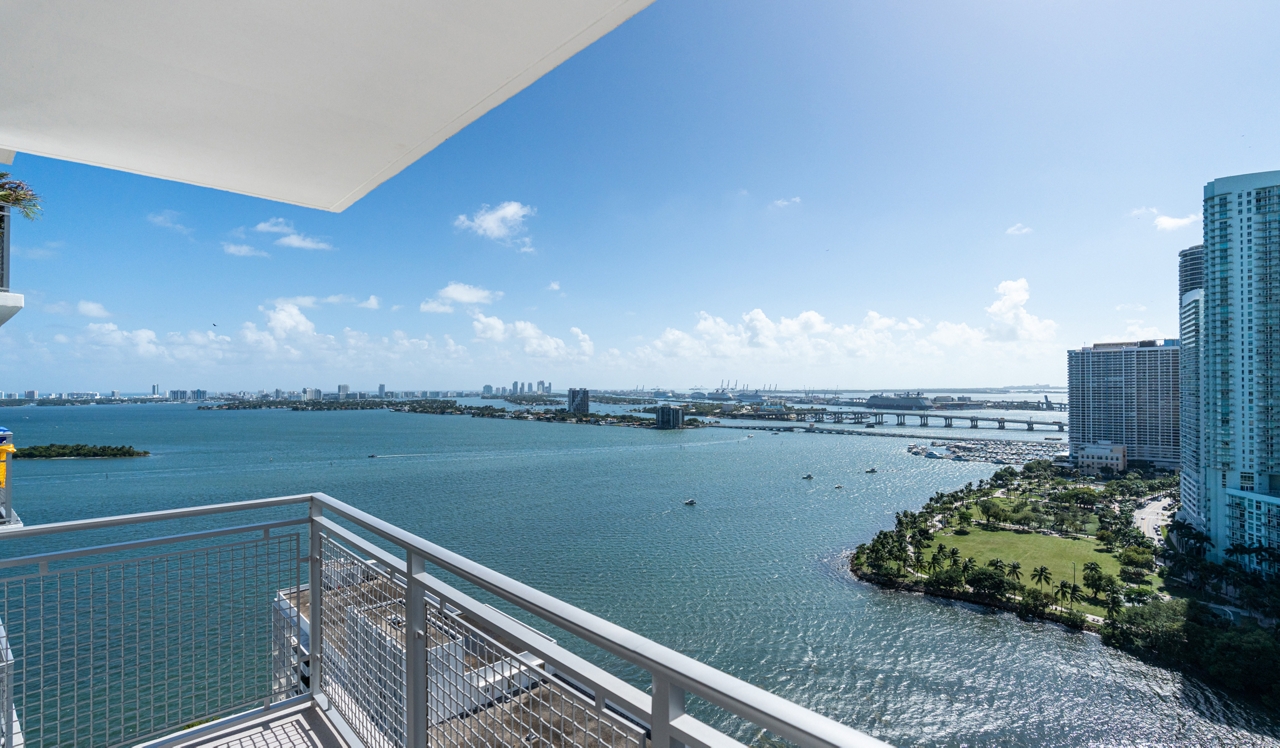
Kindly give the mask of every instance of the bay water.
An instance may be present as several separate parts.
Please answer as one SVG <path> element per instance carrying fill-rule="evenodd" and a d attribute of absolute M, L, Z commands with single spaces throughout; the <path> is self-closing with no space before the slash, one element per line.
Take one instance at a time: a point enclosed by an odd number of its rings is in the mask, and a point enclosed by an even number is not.
<path fill-rule="evenodd" d="M 15 470 L 14 501 L 25 523 L 34 524 L 321 490 L 461 554 L 723 670 L 898 745 L 1280 745 L 1277 716 L 1174 672 L 1153 667 L 1102 645 L 1096 637 L 965 604 L 879 590 L 850 577 L 846 552 L 892 524 L 895 511 L 918 508 L 930 495 L 991 475 L 995 465 L 922 459 L 905 453 L 907 439 L 736 431 L 712 428 L 676 432 L 386 412 L 200 411 L 188 405 L 0 408 L 0 424 L 14 430 L 19 445 L 62 443 L 130 445 L 153 453 L 141 459 L 20 461 Z M 749 743 L 755 733 L 712 709 L 697 711 Z M 610 667 L 617 664 L 562 632 L 551 632 L 562 644 Z M 155 531 L 146 526 L 116 529 L 84 542 L 107 542 Z M 642 674 L 623 668 L 619 672 L 643 688 Z M 20 551 L 41 550 L 41 540 L 32 538 Z"/>

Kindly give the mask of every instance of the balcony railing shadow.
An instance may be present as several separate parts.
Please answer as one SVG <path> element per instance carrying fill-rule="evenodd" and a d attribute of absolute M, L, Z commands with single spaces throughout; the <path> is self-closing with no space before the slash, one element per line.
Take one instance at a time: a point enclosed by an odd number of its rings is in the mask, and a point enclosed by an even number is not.
<path fill-rule="evenodd" d="M 0 746 L 234 745 L 237 730 L 275 730 L 274 738 L 314 730 L 304 744 L 395 748 L 432 745 L 643 746 L 725 746 L 742 744 L 685 711 L 688 694 L 790 742 L 806 746 L 871 746 L 879 741 L 551 597 L 321 493 L 63 523 L 0 528 L 0 540 L 39 537 L 45 552 L 0 560 Z M 648 694 L 558 644 L 556 640 L 445 583 L 427 569 L 448 573 L 650 674 Z M 265 521 L 82 548 L 68 547 L 75 532 L 245 512 L 271 515 Z"/>

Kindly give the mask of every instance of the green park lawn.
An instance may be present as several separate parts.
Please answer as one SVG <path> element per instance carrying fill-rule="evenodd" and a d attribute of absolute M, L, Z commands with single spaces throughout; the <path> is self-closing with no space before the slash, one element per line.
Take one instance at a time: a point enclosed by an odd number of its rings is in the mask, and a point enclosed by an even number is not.
<path fill-rule="evenodd" d="M 1072 561 L 1076 564 L 1076 583 L 1083 585 L 1083 566 L 1090 561 L 1098 563 L 1104 573 L 1118 576 L 1120 569 L 1118 560 L 1092 540 L 1079 540 L 1029 533 L 1021 533 L 1005 530 L 987 530 L 975 523 L 968 535 L 940 534 L 935 537 L 935 543 L 959 548 L 963 558 L 972 557 L 983 567 L 991 558 L 1001 558 L 1006 564 L 1017 560 L 1021 565 L 1021 583 L 1030 587 L 1036 587 L 1030 578 L 1031 570 L 1042 565 L 1047 566 L 1052 574 L 1052 587 L 1056 587 L 1060 580 L 1072 580 Z M 1080 610 L 1100 616 L 1105 616 L 1105 609 L 1086 602 L 1075 606 Z M 1085 595 L 1092 594 L 1086 588 Z M 1053 590 L 1043 587 L 1048 593 Z"/>

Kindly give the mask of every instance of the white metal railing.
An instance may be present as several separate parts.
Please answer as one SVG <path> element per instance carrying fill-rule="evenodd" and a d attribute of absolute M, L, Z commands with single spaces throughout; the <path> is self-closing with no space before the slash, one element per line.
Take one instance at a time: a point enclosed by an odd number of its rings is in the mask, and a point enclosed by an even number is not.
<path fill-rule="evenodd" d="M 535 744 L 562 746 L 725 746 L 742 744 L 684 711 L 689 694 L 802 746 L 871 746 L 883 743 L 471 561 L 322 493 L 43 525 L 0 528 L 0 557 L 7 541 L 238 512 L 271 513 L 270 521 L 102 546 L 0 559 L 0 618 L 14 652 L 0 700 L 11 699 L 28 745 L 131 745 L 212 718 L 240 715 L 180 733 L 185 738 L 236 721 L 314 701 L 351 745 L 422 748 L 428 745 Z M 430 575 L 429 567 L 439 568 L 650 674 L 652 691 L 648 694 L 564 648 L 554 640 Z M 390 552 L 357 534 L 352 525 L 397 551 Z"/>

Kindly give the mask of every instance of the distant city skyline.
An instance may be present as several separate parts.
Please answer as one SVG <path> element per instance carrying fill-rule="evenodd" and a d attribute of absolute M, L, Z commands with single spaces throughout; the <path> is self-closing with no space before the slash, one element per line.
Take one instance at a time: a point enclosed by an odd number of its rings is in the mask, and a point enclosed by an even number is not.
<path fill-rule="evenodd" d="M 1262 4 L 1245 13 L 1210 13 L 1188 3 L 1149 8 L 1105 3 L 1058 5 L 656 4 L 482 118 L 339 215 L 21 154 L 8 169 L 45 196 L 45 218 L 14 226 L 12 283 L 27 307 L 0 330 L 0 388 L 145 390 L 154 381 L 196 383 L 211 390 L 239 389 L 252 383 L 344 381 L 407 387 L 425 379 L 453 389 L 511 380 L 511 371 L 536 370 L 546 379 L 619 389 L 640 381 L 679 387 L 731 377 L 792 387 L 886 389 L 926 379 L 939 386 L 991 386 L 991 381 L 1067 381 L 1062 351 L 1093 343 L 1177 336 L 1179 311 L 1171 293 L 1179 251 L 1197 242 L 1204 182 L 1280 166 L 1280 145 L 1268 128 L 1280 103 L 1254 94 L 1247 76 L 1222 76 L 1185 51 L 1204 47 L 1238 49 L 1263 69 L 1280 54 L 1265 32 L 1280 20 L 1280 8 Z M 1194 90 L 1213 90 L 1236 131 L 1227 139 L 1201 117 Z"/>

